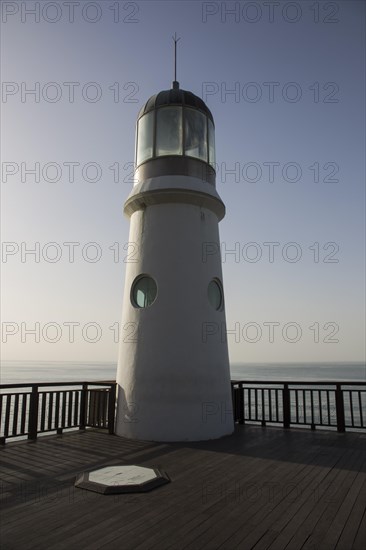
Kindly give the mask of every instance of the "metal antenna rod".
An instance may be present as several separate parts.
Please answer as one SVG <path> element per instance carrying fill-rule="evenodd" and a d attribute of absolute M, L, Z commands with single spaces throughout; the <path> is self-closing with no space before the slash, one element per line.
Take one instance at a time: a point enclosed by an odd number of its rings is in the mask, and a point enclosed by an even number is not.
<path fill-rule="evenodd" d="M 174 81 L 178 80 L 177 79 L 177 42 L 181 39 L 179 38 L 181 37 L 177 38 L 177 34 L 176 31 L 174 35 L 172 38 L 174 42 Z"/>

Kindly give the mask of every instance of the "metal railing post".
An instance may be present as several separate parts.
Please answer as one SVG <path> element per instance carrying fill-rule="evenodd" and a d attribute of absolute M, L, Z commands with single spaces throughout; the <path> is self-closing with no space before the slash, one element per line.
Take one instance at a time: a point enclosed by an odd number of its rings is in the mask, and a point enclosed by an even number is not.
<path fill-rule="evenodd" d="M 116 392 L 116 384 L 112 384 L 109 391 L 108 400 L 108 430 L 110 435 L 114 434 L 115 420 L 115 414 Z"/>
<path fill-rule="evenodd" d="M 79 428 L 80 430 L 84 430 L 86 425 L 86 414 L 87 398 L 88 386 L 85 382 L 82 386 L 80 405 L 80 421 Z"/>
<path fill-rule="evenodd" d="M 335 398 L 336 404 L 337 429 L 338 432 L 345 432 L 345 421 L 344 404 L 343 393 L 341 388 L 341 384 L 336 384 Z"/>
<path fill-rule="evenodd" d="M 241 383 L 239 383 L 239 424 L 244 424 L 245 419 L 244 416 L 244 393 L 243 384 Z"/>
<path fill-rule="evenodd" d="M 28 425 L 28 439 L 35 440 L 37 439 L 38 425 L 38 399 L 39 401 L 38 386 L 36 385 L 32 385 L 32 392 L 30 396 L 29 414 Z"/>
<path fill-rule="evenodd" d="M 283 392 L 283 424 L 284 428 L 289 428 L 290 426 L 290 393 L 289 388 L 287 383 L 284 383 Z"/>

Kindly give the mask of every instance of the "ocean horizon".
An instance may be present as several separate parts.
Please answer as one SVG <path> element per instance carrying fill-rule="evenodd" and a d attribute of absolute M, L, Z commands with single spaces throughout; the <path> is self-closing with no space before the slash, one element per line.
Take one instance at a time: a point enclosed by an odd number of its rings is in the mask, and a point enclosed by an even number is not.
<path fill-rule="evenodd" d="M 252 363 L 246 363 L 232 363 L 230 367 L 232 380 L 285 381 L 366 381 L 366 362 L 324 362 Z M 13 384 L 47 382 L 97 381 L 108 380 L 115 380 L 117 366 L 117 362 L 67 361 L 4 361 L 0 363 L 0 384 Z"/>

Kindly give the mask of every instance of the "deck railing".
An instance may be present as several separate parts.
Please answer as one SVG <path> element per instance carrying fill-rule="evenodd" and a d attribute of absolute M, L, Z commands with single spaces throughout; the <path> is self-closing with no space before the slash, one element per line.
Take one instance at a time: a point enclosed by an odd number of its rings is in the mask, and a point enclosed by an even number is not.
<path fill-rule="evenodd" d="M 234 419 L 238 424 L 253 423 L 281 425 L 285 428 L 294 426 L 334 428 L 341 432 L 348 430 L 366 430 L 366 382 L 323 382 L 243 381 L 232 381 L 232 388 Z M 90 427 L 107 429 L 110 434 L 114 434 L 116 393 L 116 382 L 79 382 L 0 385 L 0 444 L 10 438 L 21 437 L 35 440 L 40 433 L 55 432 L 60 434 L 67 429 L 83 429 Z"/>
<path fill-rule="evenodd" d="M 263 427 L 267 424 L 279 424 L 288 429 L 293 425 L 308 426 L 313 430 L 317 427 L 335 428 L 340 432 L 347 430 L 364 430 L 366 426 L 366 382 L 294 382 L 272 381 L 264 383 L 263 381 L 232 381 L 234 420 L 239 423 L 260 423 Z"/>
<path fill-rule="evenodd" d="M 5 443 L 6 439 L 17 437 L 26 437 L 34 441 L 40 433 L 53 432 L 61 434 L 64 429 L 94 427 L 108 429 L 109 433 L 114 433 L 116 382 L 68 382 L 66 383 L 10 384 L 0 385 L 0 443 Z"/>

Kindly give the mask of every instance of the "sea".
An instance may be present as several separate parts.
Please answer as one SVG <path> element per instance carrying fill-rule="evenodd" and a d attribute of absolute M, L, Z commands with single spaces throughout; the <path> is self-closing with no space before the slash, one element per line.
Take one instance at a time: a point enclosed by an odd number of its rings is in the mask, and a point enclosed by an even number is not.
<path fill-rule="evenodd" d="M 231 363 L 231 380 L 260 381 L 309 381 L 316 382 L 337 381 L 341 382 L 348 381 L 357 381 L 366 382 L 366 362 L 310 362 L 308 363 Z M 116 379 L 117 364 L 113 362 L 98 362 L 50 361 L 2 361 L 0 368 L 0 384 L 15 384 L 49 382 L 112 381 Z"/>

